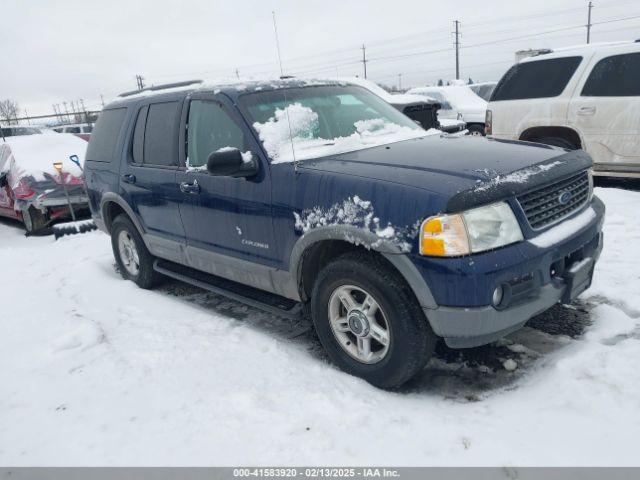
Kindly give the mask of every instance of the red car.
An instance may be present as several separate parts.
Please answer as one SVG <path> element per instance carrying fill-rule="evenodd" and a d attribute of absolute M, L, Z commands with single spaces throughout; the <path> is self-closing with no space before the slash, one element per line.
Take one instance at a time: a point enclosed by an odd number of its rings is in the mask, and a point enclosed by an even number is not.
<path fill-rule="evenodd" d="M 69 158 L 75 154 L 82 166 L 87 142 L 71 134 L 40 134 L 36 132 L 22 133 L 16 131 L 22 127 L 10 127 L 17 133 L 8 137 L 9 128 L 2 128 L 4 136 L 0 138 L 0 216 L 17 219 L 23 222 L 28 233 L 33 233 L 43 229 L 60 219 L 67 219 L 71 215 L 69 202 L 77 215 L 88 211 L 88 199 L 85 192 L 82 169 Z M 54 167 L 54 163 L 61 163 L 61 173 Z"/>

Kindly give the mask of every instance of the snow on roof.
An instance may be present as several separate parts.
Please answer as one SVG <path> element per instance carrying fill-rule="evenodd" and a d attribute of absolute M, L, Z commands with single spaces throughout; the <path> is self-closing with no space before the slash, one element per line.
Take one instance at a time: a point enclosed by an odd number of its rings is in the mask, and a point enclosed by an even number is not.
<path fill-rule="evenodd" d="M 521 60 L 521 63 L 540 60 L 567 56 L 571 54 L 585 54 L 603 49 L 615 49 L 619 47 L 623 47 L 627 48 L 635 46 L 634 50 L 640 51 L 640 43 L 633 41 L 618 41 L 614 42 L 599 42 L 587 44 L 582 44 L 551 49 L 549 53 L 542 54 L 526 57 Z"/>
<path fill-rule="evenodd" d="M 291 77 L 249 77 L 240 79 L 229 77 L 222 77 L 215 79 L 210 79 L 206 81 L 186 83 L 173 87 L 161 88 L 161 85 L 142 90 L 139 92 L 130 94 L 127 92 L 122 96 L 118 97 L 115 102 L 119 102 L 163 94 L 185 91 L 214 91 L 215 94 L 222 90 L 241 92 L 250 91 L 271 90 L 283 88 L 320 85 L 342 84 L 346 83 L 335 80 L 330 80 L 308 78 L 310 79 Z"/>
<path fill-rule="evenodd" d="M 424 94 L 429 95 L 430 92 L 439 93 L 457 108 L 482 109 L 486 109 L 487 105 L 487 102 L 474 93 L 467 85 L 452 85 L 450 86 L 416 87 L 409 90 L 408 94 Z"/>
<path fill-rule="evenodd" d="M 9 172 L 14 185 L 22 178 L 31 176 L 37 181 L 45 179 L 45 173 L 55 176 L 57 172 L 53 166 L 54 162 L 63 162 L 63 171 L 77 177 L 82 175 L 82 171 L 68 158 L 72 155 L 77 155 L 83 165 L 87 145 L 86 141 L 72 134 L 61 133 L 54 135 L 29 135 L 6 138 L 6 142 L 0 142 L 0 159 L 5 158 L 5 163 L 0 166 L 0 171 Z"/>

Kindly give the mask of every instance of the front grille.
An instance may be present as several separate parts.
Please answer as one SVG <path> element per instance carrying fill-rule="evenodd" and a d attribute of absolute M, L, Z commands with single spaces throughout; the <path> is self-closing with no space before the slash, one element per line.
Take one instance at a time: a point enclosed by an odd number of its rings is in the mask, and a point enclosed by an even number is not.
<path fill-rule="evenodd" d="M 517 197 L 518 201 L 523 209 L 529 223 L 533 229 L 539 229 L 554 223 L 567 216 L 582 206 L 589 198 L 590 185 L 587 170 L 571 177 L 540 188 Z M 560 199 L 568 191 L 571 195 L 563 204 Z"/>

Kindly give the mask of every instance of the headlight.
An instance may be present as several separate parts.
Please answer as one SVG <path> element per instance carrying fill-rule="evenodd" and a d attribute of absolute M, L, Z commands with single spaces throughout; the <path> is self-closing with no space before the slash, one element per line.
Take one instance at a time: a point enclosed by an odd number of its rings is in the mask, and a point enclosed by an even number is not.
<path fill-rule="evenodd" d="M 523 236 L 520 227 L 510 206 L 505 201 L 473 209 L 457 214 L 435 216 L 428 219 L 422 223 L 420 235 L 420 251 L 421 255 L 438 256 L 457 256 L 480 252 L 500 247 L 523 240 Z"/>

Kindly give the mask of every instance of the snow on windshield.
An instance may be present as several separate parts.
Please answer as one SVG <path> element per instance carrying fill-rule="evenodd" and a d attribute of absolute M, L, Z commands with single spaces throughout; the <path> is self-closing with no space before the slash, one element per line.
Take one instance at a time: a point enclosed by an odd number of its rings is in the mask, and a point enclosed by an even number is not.
<path fill-rule="evenodd" d="M 263 123 L 255 122 L 253 125 L 273 163 L 281 163 L 320 157 L 335 154 L 421 137 L 432 134 L 440 134 L 439 130 L 426 131 L 422 129 L 397 125 L 381 118 L 361 120 L 354 122 L 355 132 L 349 136 L 327 139 L 315 137 L 314 133 L 318 131 L 318 114 L 309 107 L 304 106 L 299 103 L 294 103 L 284 108 L 277 108 L 273 116 Z"/>

